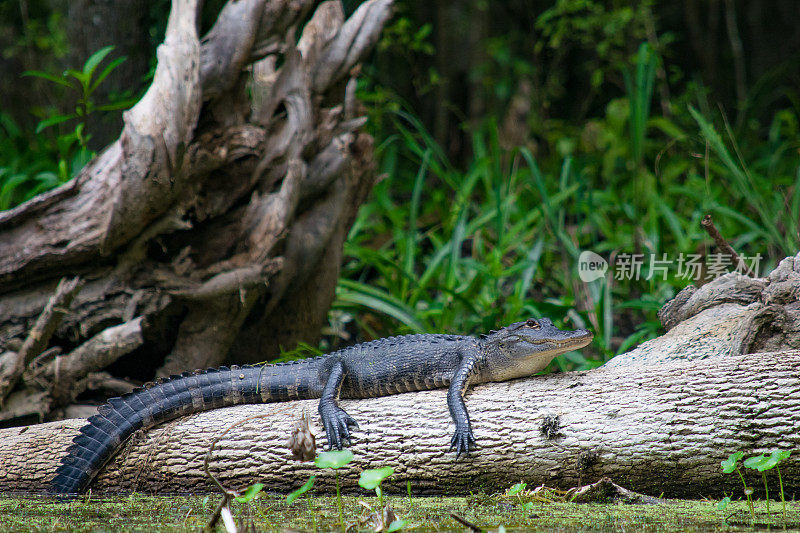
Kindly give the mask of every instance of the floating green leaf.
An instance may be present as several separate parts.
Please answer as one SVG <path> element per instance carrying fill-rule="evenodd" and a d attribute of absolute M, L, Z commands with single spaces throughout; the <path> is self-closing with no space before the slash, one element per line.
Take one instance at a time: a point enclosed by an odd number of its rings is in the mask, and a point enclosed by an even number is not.
<path fill-rule="evenodd" d="M 362 472 L 359 481 L 359 485 L 364 488 L 369 490 L 377 488 L 383 480 L 394 473 L 394 468 L 387 466 L 379 468 L 366 470 Z"/>
<path fill-rule="evenodd" d="M 325 468 L 338 469 L 346 465 L 352 461 L 353 455 L 350 450 L 332 450 L 334 451 L 323 452 L 318 455 L 315 460 L 315 465 L 320 468 Z"/>

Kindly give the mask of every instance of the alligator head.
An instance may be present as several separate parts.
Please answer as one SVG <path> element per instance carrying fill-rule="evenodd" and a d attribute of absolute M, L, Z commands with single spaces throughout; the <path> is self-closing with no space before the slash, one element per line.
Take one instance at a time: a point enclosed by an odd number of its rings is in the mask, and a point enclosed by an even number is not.
<path fill-rule="evenodd" d="M 589 344 L 593 338 L 593 334 L 586 329 L 568 330 L 560 330 L 554 326 L 551 320 L 544 318 L 515 323 L 484 336 L 481 341 L 484 356 L 481 366 L 481 381 L 502 381 L 531 375 L 545 368 L 553 358 L 560 354 L 581 348 Z"/>

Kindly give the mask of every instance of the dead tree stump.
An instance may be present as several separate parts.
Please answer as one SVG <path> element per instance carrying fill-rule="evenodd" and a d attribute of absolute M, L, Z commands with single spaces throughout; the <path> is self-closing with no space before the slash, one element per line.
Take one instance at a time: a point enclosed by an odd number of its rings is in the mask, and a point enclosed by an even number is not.
<path fill-rule="evenodd" d="M 213 28 L 203 37 L 197 36 L 199 0 L 174 0 L 152 85 L 142 99 L 124 115 L 124 128 L 118 140 L 104 149 L 72 181 L 0 215 L 0 424 L 7 425 L 59 418 L 77 395 L 92 387 L 103 395 L 126 387 L 104 370 L 114 364 L 118 374 L 146 379 L 230 362 L 251 363 L 267 360 L 301 340 L 314 343 L 325 320 L 338 277 L 343 239 L 376 177 L 370 136 L 359 131 L 366 119 L 355 97 L 356 63 L 371 49 L 391 11 L 391 0 L 368 0 L 346 21 L 339 1 L 316 4 L 308 0 L 232 0 L 224 5 Z M 57 287 L 63 278 L 81 285 L 61 304 Z M 59 311 L 45 315 L 48 302 Z"/>

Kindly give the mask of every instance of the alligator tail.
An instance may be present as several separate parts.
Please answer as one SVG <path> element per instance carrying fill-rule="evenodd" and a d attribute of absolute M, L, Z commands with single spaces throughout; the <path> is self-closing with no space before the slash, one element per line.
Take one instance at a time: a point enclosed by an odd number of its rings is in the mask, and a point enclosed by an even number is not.
<path fill-rule="evenodd" d="M 173 376 L 146 385 L 120 397 L 114 398 L 98 408 L 98 414 L 89 418 L 86 425 L 80 429 L 80 434 L 74 438 L 51 483 L 50 491 L 59 494 L 74 494 L 84 492 L 97 474 L 134 432 L 189 414 L 227 406 L 287 400 L 309 395 L 307 386 L 302 391 L 295 387 L 292 394 L 287 394 L 286 381 L 296 382 L 286 365 L 223 367 Z"/>

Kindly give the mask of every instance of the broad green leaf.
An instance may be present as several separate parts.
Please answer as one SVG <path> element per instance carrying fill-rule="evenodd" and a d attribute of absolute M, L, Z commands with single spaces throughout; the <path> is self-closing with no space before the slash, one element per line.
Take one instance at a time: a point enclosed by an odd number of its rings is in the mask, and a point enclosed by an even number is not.
<path fill-rule="evenodd" d="M 366 470 L 361 473 L 359 481 L 359 485 L 364 488 L 370 490 L 374 489 L 386 478 L 394 473 L 394 469 L 389 466 L 379 468 Z"/>
<path fill-rule="evenodd" d="M 753 466 L 749 466 L 750 468 L 754 468 L 761 472 L 771 469 L 778 465 L 779 462 L 789 457 L 791 452 L 784 450 L 775 450 L 768 456 L 760 455 L 747 460 L 752 462 Z"/>
<path fill-rule="evenodd" d="M 722 461 L 721 464 L 724 473 L 730 473 L 735 470 L 737 461 L 741 459 L 744 455 L 742 451 L 737 451 L 737 452 L 730 454 L 727 460 Z"/>
<path fill-rule="evenodd" d="M 305 493 L 312 488 L 315 480 L 316 476 L 312 475 L 307 482 L 287 496 L 286 501 L 287 505 L 291 505 L 299 496 Z"/>
<path fill-rule="evenodd" d="M 768 457 L 762 454 L 760 455 L 754 456 L 747 459 L 742 463 L 747 468 L 761 471 L 760 466 Z"/>
<path fill-rule="evenodd" d="M 265 485 L 261 483 L 255 483 L 247 488 L 242 496 L 235 497 L 235 500 L 241 503 L 245 503 L 250 501 L 255 498 L 258 493 L 260 493 Z"/>
<path fill-rule="evenodd" d="M 332 451 L 322 452 L 316 457 L 315 462 L 316 466 L 320 468 L 325 468 L 338 469 L 346 465 L 352 461 L 353 457 L 353 453 L 349 450 L 334 450 Z"/>
<path fill-rule="evenodd" d="M 777 465 L 779 461 L 770 456 L 765 458 L 761 461 L 760 461 L 756 467 L 759 472 L 763 472 L 769 470 L 773 468 Z"/>
<path fill-rule="evenodd" d="M 771 454 L 770 458 L 775 458 L 777 462 L 779 462 L 788 459 L 792 453 L 788 450 L 774 450 Z"/>

